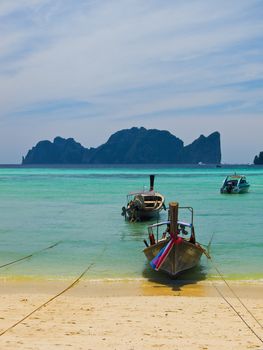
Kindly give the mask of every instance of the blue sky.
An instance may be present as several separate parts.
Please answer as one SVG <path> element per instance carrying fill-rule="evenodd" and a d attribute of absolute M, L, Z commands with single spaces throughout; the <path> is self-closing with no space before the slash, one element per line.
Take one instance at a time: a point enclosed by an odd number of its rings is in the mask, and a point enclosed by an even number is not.
<path fill-rule="evenodd" d="M 252 163 L 255 155 L 263 150 L 263 19 L 263 2 L 259 0 L 187 0 L 117 0 L 0 0 L 0 163 L 20 163 L 23 154 L 40 140 L 53 138 L 57 136 L 73 137 L 87 147 L 95 147 L 103 143 L 117 130 L 134 126 L 167 130 L 183 140 L 186 146 L 201 134 L 208 135 L 216 130 L 221 133 L 222 161 L 229 163 Z"/>

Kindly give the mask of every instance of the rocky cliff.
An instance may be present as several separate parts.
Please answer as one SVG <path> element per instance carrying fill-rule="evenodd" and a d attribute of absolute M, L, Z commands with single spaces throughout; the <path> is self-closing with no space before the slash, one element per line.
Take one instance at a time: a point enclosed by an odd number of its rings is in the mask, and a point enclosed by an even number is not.
<path fill-rule="evenodd" d="M 190 145 L 184 147 L 184 142 L 167 131 L 152 129 L 138 128 L 134 127 L 132 128 L 119 131 L 113 134 L 106 143 L 96 148 L 85 148 L 79 143 L 72 138 L 64 139 L 60 137 L 56 137 L 53 142 L 47 141 L 40 141 L 36 146 L 31 149 L 23 159 L 23 164 L 196 164 L 200 162 L 209 164 L 220 163 L 221 159 L 220 135 L 217 131 L 206 137 L 202 135 Z"/>
<path fill-rule="evenodd" d="M 25 158 L 23 158 L 22 164 L 78 164 L 82 163 L 84 154 L 86 149 L 79 143 L 75 142 L 74 138 L 65 139 L 60 137 L 56 137 L 53 142 L 47 141 L 48 140 L 38 142 L 36 146 L 29 150 Z"/>
<path fill-rule="evenodd" d="M 182 157 L 185 163 L 191 164 L 200 162 L 208 164 L 219 163 L 221 162 L 221 155 L 220 134 L 217 132 L 215 132 L 206 137 L 202 135 L 192 143 L 184 148 Z"/>

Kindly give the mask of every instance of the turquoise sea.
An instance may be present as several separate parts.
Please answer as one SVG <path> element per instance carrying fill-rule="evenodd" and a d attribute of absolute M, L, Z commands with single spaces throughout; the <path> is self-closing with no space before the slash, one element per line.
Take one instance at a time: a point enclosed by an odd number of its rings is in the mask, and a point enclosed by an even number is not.
<path fill-rule="evenodd" d="M 54 248 L 37 253 L 29 259 L 0 269 L 1 278 L 42 278 L 61 279 L 77 277 L 89 264 L 93 263 L 85 278 L 98 279 L 155 278 L 156 273 L 150 269 L 142 251 L 144 247 L 143 239 L 147 237 L 147 223 L 127 223 L 121 215 L 121 207 L 126 204 L 126 196 L 128 192 L 141 189 L 149 186 L 149 174 L 155 174 L 155 189 L 165 195 L 167 206 L 170 201 L 178 201 L 181 206 L 193 206 L 195 215 L 195 225 L 197 240 L 206 245 L 213 235 L 211 253 L 215 263 L 226 278 L 234 280 L 252 280 L 263 281 L 263 167 L 245 166 L 224 166 L 220 168 L 204 166 L 189 167 L 169 166 L 135 166 L 131 167 L 51 168 L 8 167 L 0 166 L 0 266 L 7 263 L 39 251 L 54 243 L 59 242 Z M 246 175 L 251 185 L 250 193 L 237 195 L 221 195 L 219 190 L 225 176 L 235 172 Z M 206 257 L 202 257 L 200 266 L 181 278 L 207 280 L 218 277 L 212 266 L 207 261 Z M 159 220 L 166 220 L 167 214 L 164 210 Z"/>

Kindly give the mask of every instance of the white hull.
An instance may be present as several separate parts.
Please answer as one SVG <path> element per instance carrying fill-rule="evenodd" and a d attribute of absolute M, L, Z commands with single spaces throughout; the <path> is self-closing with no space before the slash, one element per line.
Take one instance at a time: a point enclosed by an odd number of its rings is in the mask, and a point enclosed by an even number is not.
<path fill-rule="evenodd" d="M 250 185 L 247 181 L 245 176 L 243 175 L 239 175 L 235 173 L 236 174 L 230 175 L 229 175 L 226 177 L 220 190 L 221 193 L 232 194 L 236 194 L 247 193 L 249 189 Z"/>
<path fill-rule="evenodd" d="M 249 187 L 250 187 L 248 184 L 247 186 L 239 187 L 234 187 L 230 189 L 229 189 L 226 187 L 222 187 L 220 191 L 221 193 L 230 194 L 236 194 L 247 193 L 249 191 Z"/>

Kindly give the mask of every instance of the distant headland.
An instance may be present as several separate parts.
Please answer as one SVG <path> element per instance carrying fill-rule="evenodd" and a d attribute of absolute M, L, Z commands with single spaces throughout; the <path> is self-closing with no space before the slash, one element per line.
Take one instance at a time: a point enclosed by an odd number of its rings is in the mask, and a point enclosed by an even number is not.
<path fill-rule="evenodd" d="M 111 135 L 107 142 L 96 148 L 86 148 L 72 138 L 65 139 L 61 137 L 56 137 L 53 142 L 46 140 L 38 142 L 27 154 L 22 160 L 22 165 L 31 164 L 196 164 L 200 163 L 211 164 L 219 164 L 221 161 L 221 155 L 220 136 L 219 132 L 215 132 L 206 137 L 202 135 L 190 144 L 185 147 L 182 140 L 173 135 L 169 132 L 164 130 L 149 129 L 133 127 L 133 128 L 121 130 Z"/>
<path fill-rule="evenodd" d="M 257 165 L 263 165 L 263 152 L 260 152 L 258 157 L 257 154 L 254 159 L 254 164 Z"/>

